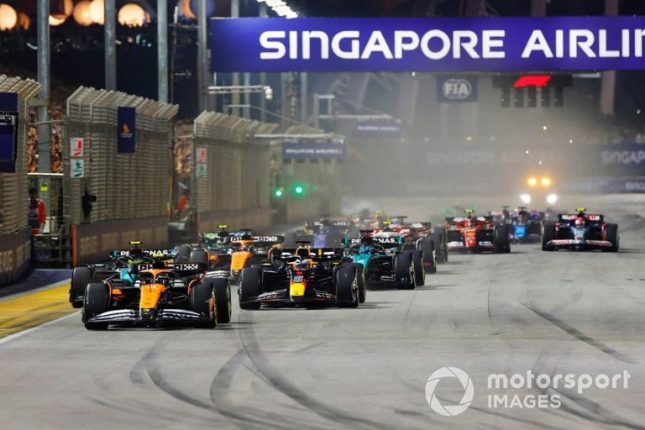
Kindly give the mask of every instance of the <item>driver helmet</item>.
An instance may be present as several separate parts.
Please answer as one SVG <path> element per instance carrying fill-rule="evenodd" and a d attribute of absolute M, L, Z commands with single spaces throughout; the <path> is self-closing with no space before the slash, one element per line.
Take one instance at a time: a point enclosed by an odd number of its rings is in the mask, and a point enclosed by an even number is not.
<path fill-rule="evenodd" d="M 575 227 L 578 228 L 584 228 L 586 224 L 586 220 L 584 217 L 580 217 L 580 216 L 576 218 L 575 223 Z"/>
<path fill-rule="evenodd" d="M 311 268 L 312 264 L 312 263 L 311 259 L 307 258 L 300 260 L 299 264 L 299 268 L 302 269 L 307 270 Z"/>
<path fill-rule="evenodd" d="M 360 241 L 361 244 L 364 245 L 372 245 L 373 243 L 373 238 L 370 236 L 363 236 Z"/>

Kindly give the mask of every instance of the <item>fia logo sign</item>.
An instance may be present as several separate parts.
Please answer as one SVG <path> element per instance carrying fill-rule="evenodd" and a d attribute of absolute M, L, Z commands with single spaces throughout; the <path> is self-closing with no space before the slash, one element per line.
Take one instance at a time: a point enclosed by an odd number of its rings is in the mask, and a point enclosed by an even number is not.
<path fill-rule="evenodd" d="M 468 80 L 464 79 L 448 79 L 443 82 L 442 88 L 442 92 L 445 98 L 452 100 L 463 100 L 469 98 L 472 93 L 472 85 Z"/>

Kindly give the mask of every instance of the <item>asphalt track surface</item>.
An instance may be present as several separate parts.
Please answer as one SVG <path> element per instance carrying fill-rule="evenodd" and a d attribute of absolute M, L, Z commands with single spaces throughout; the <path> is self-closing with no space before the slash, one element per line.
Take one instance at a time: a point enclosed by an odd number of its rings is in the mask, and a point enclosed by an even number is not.
<path fill-rule="evenodd" d="M 413 290 L 369 290 L 366 304 L 357 309 L 239 311 L 236 303 L 232 324 L 212 330 L 182 329 L 118 329 L 105 332 L 87 332 L 76 314 L 0 344 L 0 428 L 5 429 L 186 429 L 197 428 L 238 429 L 380 429 L 477 428 L 540 429 L 645 428 L 645 264 L 645 198 L 641 196 L 611 196 L 567 202 L 570 207 L 584 205 L 620 223 L 621 253 L 602 253 L 542 252 L 537 245 L 514 246 L 511 255 L 451 255 L 450 263 L 439 267 L 439 273 L 427 277 L 426 286 Z M 551 389 L 487 390 L 489 373 L 525 373 L 530 370 L 536 374 L 614 374 L 626 371 L 631 375 L 628 388 L 575 390 Z M 459 367 L 469 374 L 475 387 L 473 403 L 459 416 L 443 417 L 431 409 L 425 400 L 425 382 L 434 371 L 445 366 Z M 521 396 L 560 395 L 560 408 L 489 408 L 489 393 Z M 353 209 L 369 203 L 373 208 L 399 212 L 404 207 L 412 217 L 424 217 L 431 207 L 453 204 L 436 200 L 389 200 L 353 203 Z M 458 403 L 465 391 L 455 378 L 441 380 L 435 393 L 444 405 Z M 477 207 L 494 207 L 504 202 L 472 200 Z"/>

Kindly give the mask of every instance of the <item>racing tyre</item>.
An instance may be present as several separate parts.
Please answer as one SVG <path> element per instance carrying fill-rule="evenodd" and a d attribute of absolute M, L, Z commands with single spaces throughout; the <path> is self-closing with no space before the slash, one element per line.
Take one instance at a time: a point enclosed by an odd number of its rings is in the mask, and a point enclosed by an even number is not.
<path fill-rule="evenodd" d="M 208 265 L 209 260 L 208 255 L 208 254 L 205 250 L 201 249 L 197 249 L 190 252 L 189 261 L 189 263 Z"/>
<path fill-rule="evenodd" d="M 543 228 L 542 243 L 542 251 L 554 251 L 555 247 L 548 245 L 548 242 L 555 239 L 556 234 L 555 225 L 551 223 L 545 223 Z"/>
<path fill-rule="evenodd" d="M 69 300 L 74 308 L 79 308 L 83 307 L 84 295 L 88 284 L 92 283 L 94 276 L 93 270 L 89 267 L 78 267 L 73 270 L 71 285 L 69 292 Z"/>
<path fill-rule="evenodd" d="M 422 251 L 413 251 L 412 254 L 413 260 L 414 282 L 416 287 L 424 286 L 425 282 L 425 278 L 424 261 L 425 256 Z M 434 266 L 434 272 L 429 273 L 436 273 L 436 266 Z"/>
<path fill-rule="evenodd" d="M 410 271 L 413 261 L 412 253 L 406 252 L 398 254 L 394 257 L 394 273 L 397 283 L 399 283 L 401 288 L 413 289 L 415 288 L 415 284 L 414 280 L 411 275 Z"/>
<path fill-rule="evenodd" d="M 436 264 L 443 264 L 448 262 L 447 236 L 446 229 L 442 228 L 432 235 L 434 246 L 434 256 Z"/>
<path fill-rule="evenodd" d="M 215 303 L 217 310 L 217 323 L 230 323 L 232 312 L 231 295 L 230 286 L 227 279 L 223 278 L 216 278 L 211 281 L 215 297 Z"/>
<path fill-rule="evenodd" d="M 613 246 L 607 249 L 607 252 L 618 252 L 619 248 L 618 224 L 606 224 L 605 229 L 605 240 L 611 242 Z"/>
<path fill-rule="evenodd" d="M 436 244 L 433 240 L 428 238 L 424 240 L 421 244 L 422 259 L 421 264 L 421 270 L 432 274 L 436 273 L 437 269 L 436 264 L 438 261 L 434 256 L 435 254 Z M 415 276 L 418 270 L 415 265 Z"/>
<path fill-rule="evenodd" d="M 260 303 L 248 302 L 255 299 L 260 293 L 262 274 L 260 269 L 256 267 L 250 267 L 248 268 L 244 268 L 241 273 L 241 279 L 239 289 L 239 304 L 241 309 L 250 310 L 255 310 L 260 308 Z"/>
<path fill-rule="evenodd" d="M 503 226 L 497 226 L 494 231 L 494 245 L 496 253 L 510 253 L 510 243 L 508 231 L 508 227 L 505 225 Z"/>
<path fill-rule="evenodd" d="M 364 268 L 362 264 L 358 263 L 359 264 L 355 264 L 358 287 L 358 295 L 359 303 L 364 303 L 366 300 L 366 282 L 365 277 Z"/>
<path fill-rule="evenodd" d="M 108 310 L 109 304 L 109 295 L 107 287 L 102 283 L 89 283 L 86 287 L 84 298 L 82 314 L 82 320 L 87 330 L 106 330 L 109 324 L 102 322 L 88 322 L 91 318 Z"/>
<path fill-rule="evenodd" d="M 182 245 L 177 248 L 177 253 L 175 257 L 175 262 L 179 264 L 181 264 L 188 263 L 190 259 L 191 249 L 191 247 L 187 245 Z"/>
<path fill-rule="evenodd" d="M 337 299 L 339 307 L 357 308 L 359 304 L 359 297 L 357 285 L 357 272 L 355 266 L 351 264 L 343 264 L 337 269 L 335 275 L 336 279 Z"/>
<path fill-rule="evenodd" d="M 205 281 L 197 284 L 191 289 L 190 300 L 191 306 L 194 311 L 206 317 L 206 320 L 202 320 L 195 324 L 196 327 L 203 328 L 215 328 L 218 320 L 217 309 L 215 305 L 215 294 L 212 282 Z"/>

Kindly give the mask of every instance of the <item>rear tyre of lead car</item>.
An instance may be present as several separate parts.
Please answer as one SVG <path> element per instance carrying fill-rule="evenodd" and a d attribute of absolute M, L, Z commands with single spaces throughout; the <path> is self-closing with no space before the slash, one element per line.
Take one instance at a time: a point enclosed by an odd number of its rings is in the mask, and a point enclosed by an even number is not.
<path fill-rule="evenodd" d="M 416 250 L 412 252 L 414 277 L 415 286 L 418 287 L 424 286 L 425 282 L 425 277 L 424 260 L 425 256 L 423 252 Z M 436 273 L 436 264 L 434 267 L 434 271 L 429 273 Z"/>

